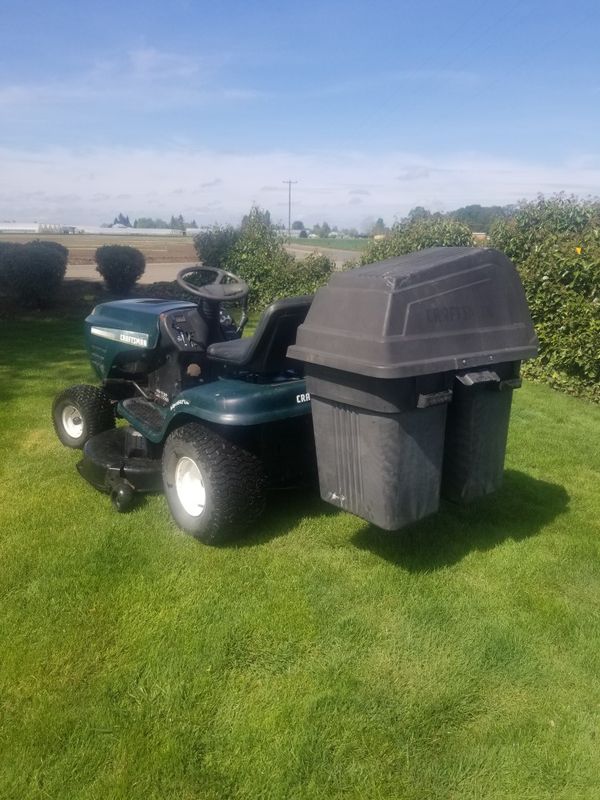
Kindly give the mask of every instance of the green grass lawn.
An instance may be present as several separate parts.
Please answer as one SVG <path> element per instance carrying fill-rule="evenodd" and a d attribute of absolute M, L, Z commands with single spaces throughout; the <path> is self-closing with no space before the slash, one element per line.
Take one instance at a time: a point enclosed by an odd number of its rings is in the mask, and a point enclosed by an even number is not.
<path fill-rule="evenodd" d="M 2 456 L 0 490 L 0 799 L 63 798 L 70 800 L 325 798 L 580 800 L 600 797 L 600 408 L 529 384 L 515 395 L 505 486 L 500 493 L 467 509 L 450 507 L 398 534 L 384 534 L 355 517 L 336 511 L 308 492 L 273 494 L 265 520 L 245 539 L 222 549 L 204 547 L 174 528 L 162 496 L 151 496 L 130 514 L 120 515 L 75 473 L 77 454 L 60 447 L 48 421 L 52 396 L 66 385 L 92 379 L 83 348 L 81 321 L 63 320 L 0 321 L 0 436 Z"/>

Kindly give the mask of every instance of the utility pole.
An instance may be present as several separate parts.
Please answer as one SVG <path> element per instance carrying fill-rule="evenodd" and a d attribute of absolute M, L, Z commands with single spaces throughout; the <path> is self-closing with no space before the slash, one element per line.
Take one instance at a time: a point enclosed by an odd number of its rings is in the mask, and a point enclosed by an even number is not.
<path fill-rule="evenodd" d="M 293 181 L 290 179 L 282 181 L 282 182 L 288 185 L 288 239 L 291 240 L 291 188 L 293 184 L 297 184 L 299 181 Z"/>

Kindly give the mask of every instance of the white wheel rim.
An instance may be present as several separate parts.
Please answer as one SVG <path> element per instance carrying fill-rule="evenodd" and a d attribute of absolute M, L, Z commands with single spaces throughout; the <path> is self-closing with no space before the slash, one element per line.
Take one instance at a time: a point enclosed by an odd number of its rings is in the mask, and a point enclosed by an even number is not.
<path fill-rule="evenodd" d="M 206 491 L 201 472 L 195 461 L 188 457 L 182 456 L 177 463 L 175 473 L 175 487 L 179 501 L 187 514 L 193 517 L 198 517 L 203 513 L 206 503 Z"/>
<path fill-rule="evenodd" d="M 79 410 L 73 405 L 68 405 L 63 408 L 61 422 L 62 420 L 62 425 L 67 435 L 74 439 L 79 439 L 82 435 L 84 426 L 82 416 Z"/>

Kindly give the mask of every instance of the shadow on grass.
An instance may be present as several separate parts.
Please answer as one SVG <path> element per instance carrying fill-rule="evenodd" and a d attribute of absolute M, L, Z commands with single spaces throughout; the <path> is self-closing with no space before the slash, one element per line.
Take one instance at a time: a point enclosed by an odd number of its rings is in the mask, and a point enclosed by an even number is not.
<path fill-rule="evenodd" d="M 556 517 L 565 512 L 568 506 L 569 496 L 563 486 L 536 479 L 519 471 L 507 470 L 501 491 L 481 499 L 468 506 L 443 503 L 439 513 L 411 525 L 399 532 L 386 532 L 368 524 L 353 537 L 354 544 L 361 549 L 368 550 L 390 562 L 404 568 L 410 572 L 427 572 L 447 567 L 457 563 L 471 552 L 491 550 L 506 540 L 519 541 L 535 535 Z"/>
<path fill-rule="evenodd" d="M 227 542 L 222 545 L 233 549 L 258 546 L 285 535 L 303 518 L 317 518 L 332 517 L 340 513 L 338 509 L 322 501 L 317 486 L 309 485 L 305 487 L 273 490 L 268 492 L 266 512 L 258 524 L 241 538 Z"/>
<path fill-rule="evenodd" d="M 0 401 L 5 402 L 15 395 L 27 394 L 31 386 L 36 386 L 30 391 L 43 392 L 48 377 L 54 381 L 58 380 L 66 385 L 80 382 L 87 371 L 87 358 L 84 347 L 83 320 L 53 318 L 9 321 L 4 320 L 0 321 L 0 337 L 2 352 L 0 363 L 7 373 L 0 385 Z M 22 381 L 27 383 L 28 390 L 23 391 Z"/>

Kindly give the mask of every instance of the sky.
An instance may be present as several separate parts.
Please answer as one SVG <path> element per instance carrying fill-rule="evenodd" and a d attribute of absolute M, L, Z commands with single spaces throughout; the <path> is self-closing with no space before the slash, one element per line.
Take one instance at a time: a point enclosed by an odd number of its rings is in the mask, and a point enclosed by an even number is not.
<path fill-rule="evenodd" d="M 321 221 L 364 229 L 380 216 L 389 224 L 417 205 L 444 212 L 469 203 L 504 204 L 562 191 L 583 197 L 600 195 L 600 3 L 590 0 L 485 3 L 480 0 L 396 0 L 284 3 L 270 0 L 209 2 L 188 0 L 112 2 L 0 0 L 0 219 L 97 225 L 118 215 L 164 217 L 180 214 L 201 224 L 237 222 L 253 203 L 269 209 L 275 221 L 288 222 L 288 190 L 283 181 L 292 179 L 292 217 L 310 225 Z"/>

